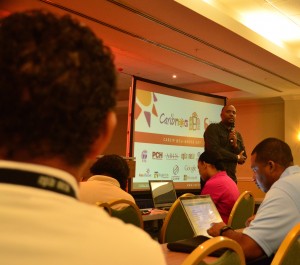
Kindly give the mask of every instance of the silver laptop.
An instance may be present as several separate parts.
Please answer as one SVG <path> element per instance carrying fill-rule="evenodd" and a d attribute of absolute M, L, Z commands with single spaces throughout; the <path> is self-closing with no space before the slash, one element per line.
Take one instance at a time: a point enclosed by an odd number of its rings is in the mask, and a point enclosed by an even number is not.
<path fill-rule="evenodd" d="M 195 236 L 202 235 L 210 237 L 207 233 L 207 229 L 210 229 L 211 223 L 215 223 L 222 222 L 222 219 L 214 203 L 209 195 L 200 195 L 198 196 L 196 195 L 191 197 L 181 197 L 179 198 L 184 211 L 194 231 Z"/>
<path fill-rule="evenodd" d="M 175 201 L 176 201 L 177 197 L 173 182 L 172 180 L 149 180 L 149 186 L 151 191 L 154 207 L 154 208 L 161 209 L 169 210 L 169 209 Z"/>

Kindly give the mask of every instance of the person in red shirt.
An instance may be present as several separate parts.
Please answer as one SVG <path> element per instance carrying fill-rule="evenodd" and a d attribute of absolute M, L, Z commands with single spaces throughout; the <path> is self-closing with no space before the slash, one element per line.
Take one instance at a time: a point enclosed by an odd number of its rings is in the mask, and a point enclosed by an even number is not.
<path fill-rule="evenodd" d="M 201 178 L 206 183 L 201 191 L 201 195 L 210 195 L 216 206 L 222 218 L 224 223 L 227 223 L 231 211 L 234 205 L 240 194 L 237 185 L 227 174 L 221 161 L 220 157 L 217 152 L 211 151 L 204 151 L 200 156 L 198 160 L 198 167 Z"/>

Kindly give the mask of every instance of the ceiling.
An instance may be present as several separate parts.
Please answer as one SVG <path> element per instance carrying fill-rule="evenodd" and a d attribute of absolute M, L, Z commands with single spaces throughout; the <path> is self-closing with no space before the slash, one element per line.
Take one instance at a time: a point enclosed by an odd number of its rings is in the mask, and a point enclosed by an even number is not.
<path fill-rule="evenodd" d="M 200 0 L 178 1 L 166 0 L 126 0 L 122 1 L 112 0 L 55 0 L 51 1 L 43 0 L 1 0 L 0 5 L 0 17 L 15 11 L 33 8 L 46 8 L 58 13 L 71 13 L 93 29 L 115 53 L 115 63 L 119 73 L 118 86 L 123 93 L 124 99 L 128 98 L 128 90 L 131 84 L 131 76 L 136 76 L 201 92 L 217 94 L 232 99 L 244 99 L 282 97 L 294 96 L 300 94 L 300 39 L 286 40 L 279 45 L 268 40 L 244 25 L 243 16 L 246 12 L 253 10 L 266 11 L 282 15 L 294 24 L 300 35 L 300 0 L 294 0 Z M 263 29 L 269 20 L 267 16 L 259 24 Z M 279 32 L 279 26 L 272 25 L 275 29 Z M 284 32 L 290 27 L 286 25 Z M 171 78 L 175 74 L 178 78 Z M 259 21 L 254 18 L 250 21 Z"/>

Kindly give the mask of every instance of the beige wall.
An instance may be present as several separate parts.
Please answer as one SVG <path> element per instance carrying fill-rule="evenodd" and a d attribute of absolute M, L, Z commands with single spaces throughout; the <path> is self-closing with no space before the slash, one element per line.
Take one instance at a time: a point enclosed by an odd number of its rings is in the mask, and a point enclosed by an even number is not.
<path fill-rule="evenodd" d="M 124 108 L 118 109 L 117 110 L 117 125 L 112 138 L 110 145 L 106 148 L 105 153 L 106 154 L 117 154 L 122 156 L 126 156 L 126 149 L 127 133 L 128 115 L 127 113 L 128 109 L 123 107 Z"/>
<path fill-rule="evenodd" d="M 300 149 L 300 144 L 295 143 L 295 130 L 299 128 L 300 124 L 300 108 L 297 108 L 297 103 L 299 106 L 299 101 L 293 99 L 283 99 L 278 97 L 269 99 L 252 100 L 228 101 L 229 104 L 234 104 L 237 110 L 237 114 L 236 129 L 242 133 L 248 158 L 244 165 L 238 165 L 237 169 L 238 185 L 241 192 L 245 190 L 251 190 L 254 194 L 256 198 L 261 198 L 265 196 L 256 186 L 252 179 L 252 172 L 250 166 L 250 154 L 256 144 L 265 138 L 270 137 L 276 137 L 285 141 L 285 133 L 286 135 L 286 140 L 291 147 L 293 151 L 298 153 Z M 117 113 L 118 117 L 118 124 L 111 143 L 104 153 L 109 154 L 114 153 L 126 156 L 127 123 L 128 121 L 127 107 L 123 107 L 118 109 Z M 288 132 L 284 132 L 286 127 Z M 288 105 L 284 103 L 288 101 Z"/>
<path fill-rule="evenodd" d="M 236 129 L 242 134 L 248 158 L 244 165 L 238 165 L 237 169 L 238 185 L 240 191 L 249 190 L 253 192 L 256 198 L 264 198 L 264 193 L 260 191 L 252 180 L 252 173 L 250 165 L 250 156 L 253 149 L 257 143 L 268 137 L 275 137 L 284 140 L 284 101 L 280 98 L 272 98 L 268 99 L 236 101 L 228 102 L 234 104 L 237 110 L 237 114 Z"/>
<path fill-rule="evenodd" d="M 300 131 L 300 107 L 299 109 L 300 101 L 300 96 L 287 96 L 289 97 L 284 97 L 285 106 L 284 111 L 284 120 L 285 136 L 285 140 L 290 146 L 292 150 L 295 164 L 300 165 L 300 142 L 297 138 L 298 135 Z"/>

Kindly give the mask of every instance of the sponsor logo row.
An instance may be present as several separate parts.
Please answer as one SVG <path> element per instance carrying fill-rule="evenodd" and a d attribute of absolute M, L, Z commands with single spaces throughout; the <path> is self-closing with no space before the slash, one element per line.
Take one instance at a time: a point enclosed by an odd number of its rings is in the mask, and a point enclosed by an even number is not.
<path fill-rule="evenodd" d="M 150 157 L 154 160 L 181 160 L 198 160 L 198 158 L 200 154 L 200 152 L 196 153 L 198 154 L 192 153 L 185 153 L 167 152 L 163 153 L 165 152 L 152 151 L 152 152 L 150 155 Z M 149 157 L 148 151 L 147 150 L 143 150 L 141 153 L 141 158 L 142 162 L 147 162 L 147 160 Z"/>
<path fill-rule="evenodd" d="M 143 172 L 138 173 L 138 176 L 141 177 L 159 179 L 170 179 L 176 181 L 182 180 L 185 181 L 192 181 L 199 180 L 199 178 L 198 169 L 196 165 L 195 166 L 185 165 L 183 168 L 184 172 L 185 173 L 181 174 L 180 173 L 181 170 L 179 165 L 174 165 L 172 171 L 173 172 L 168 173 L 164 172 L 164 173 L 158 171 L 154 171 L 152 172 L 149 167 Z"/>

